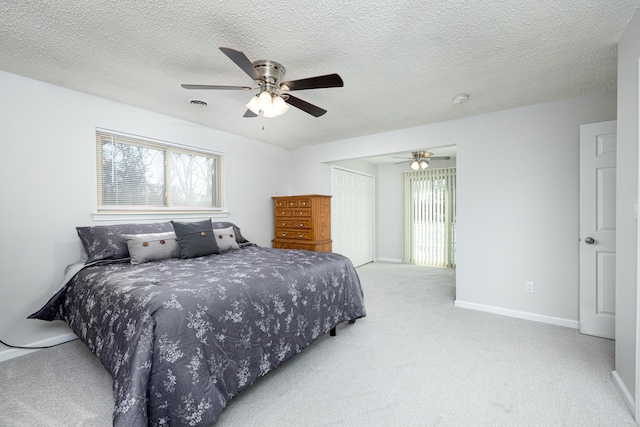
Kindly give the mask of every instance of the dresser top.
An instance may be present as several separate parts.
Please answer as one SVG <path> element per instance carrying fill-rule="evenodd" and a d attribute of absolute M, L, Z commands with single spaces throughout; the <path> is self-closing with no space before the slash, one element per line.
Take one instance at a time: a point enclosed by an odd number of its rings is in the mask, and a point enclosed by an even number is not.
<path fill-rule="evenodd" d="M 333 196 L 329 195 L 326 195 L 312 194 L 309 194 L 305 195 L 299 195 L 279 196 L 272 196 L 273 199 L 281 198 L 285 198 L 310 197 L 327 197 L 329 198 Z"/>

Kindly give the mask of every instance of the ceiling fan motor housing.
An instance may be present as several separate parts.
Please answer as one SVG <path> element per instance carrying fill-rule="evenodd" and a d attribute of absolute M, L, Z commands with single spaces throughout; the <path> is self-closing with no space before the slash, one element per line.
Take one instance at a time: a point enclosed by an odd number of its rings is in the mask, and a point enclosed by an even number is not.
<path fill-rule="evenodd" d="M 263 81 L 255 80 L 258 84 L 265 87 L 265 89 L 272 93 L 278 93 L 282 81 L 286 72 L 285 67 L 277 62 L 268 60 L 260 60 L 253 62 L 255 68 L 263 77 Z"/>
<path fill-rule="evenodd" d="M 412 152 L 412 153 L 414 160 L 419 161 L 423 158 L 428 159 L 431 155 L 431 153 L 426 151 L 419 151 L 415 152 Z"/>

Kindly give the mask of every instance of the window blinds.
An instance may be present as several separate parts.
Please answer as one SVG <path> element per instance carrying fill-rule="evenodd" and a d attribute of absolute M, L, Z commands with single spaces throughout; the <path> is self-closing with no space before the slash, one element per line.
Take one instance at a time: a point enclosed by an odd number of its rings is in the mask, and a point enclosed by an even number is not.
<path fill-rule="evenodd" d="M 432 266 L 455 268 L 456 216 L 456 168 L 444 168 L 405 172 L 403 176 L 403 262 Z"/>
<path fill-rule="evenodd" d="M 180 146 L 121 134 L 98 130 L 96 134 L 98 207 L 103 207 L 167 209 L 219 208 L 221 203 L 219 171 L 220 156 L 207 152 L 193 150 Z"/>

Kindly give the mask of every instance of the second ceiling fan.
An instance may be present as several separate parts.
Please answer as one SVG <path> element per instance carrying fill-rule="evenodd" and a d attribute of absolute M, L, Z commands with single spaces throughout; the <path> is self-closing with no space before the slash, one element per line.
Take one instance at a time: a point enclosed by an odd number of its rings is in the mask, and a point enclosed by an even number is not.
<path fill-rule="evenodd" d="M 211 90 L 242 90 L 246 91 L 258 89 L 259 93 L 252 98 L 246 106 L 247 110 L 243 117 L 256 117 L 262 112 L 263 117 L 276 117 L 286 112 L 291 105 L 315 117 L 320 117 L 328 111 L 284 92 L 309 89 L 343 87 L 343 82 L 339 74 L 331 74 L 290 81 L 283 81 L 286 71 L 285 67 L 275 61 L 267 60 L 260 60 L 251 62 L 243 52 L 231 48 L 221 47 L 219 49 L 255 81 L 258 87 L 190 84 L 181 84 L 184 89 Z"/>
<path fill-rule="evenodd" d="M 429 165 L 429 161 L 434 160 L 449 160 L 451 156 L 432 156 L 432 153 L 425 151 L 416 151 L 412 153 L 412 158 L 403 158 L 405 160 L 401 162 L 395 163 L 397 165 L 409 161 L 412 169 L 418 171 L 416 170 L 426 169 Z M 394 157 L 396 158 L 400 158 L 402 157 Z"/>

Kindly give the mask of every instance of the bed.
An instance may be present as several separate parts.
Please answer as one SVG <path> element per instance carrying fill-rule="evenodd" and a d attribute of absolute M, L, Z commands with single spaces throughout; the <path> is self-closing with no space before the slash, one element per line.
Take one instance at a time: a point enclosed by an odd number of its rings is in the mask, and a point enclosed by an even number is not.
<path fill-rule="evenodd" d="M 59 290 L 31 319 L 64 320 L 100 360 L 112 376 L 115 402 L 113 416 L 114 426 L 170 425 L 207 426 L 214 424 L 229 400 L 260 377 L 277 367 L 343 322 L 352 322 L 366 315 L 359 278 L 350 260 L 338 254 L 259 247 L 247 241 L 234 224 L 209 222 L 211 229 L 226 231 L 226 244 L 215 230 L 218 250 L 210 254 L 176 258 L 175 243 L 182 250 L 177 225 L 169 223 L 87 227 L 78 227 L 78 233 L 87 254 L 87 261 L 69 267 Z M 143 235 L 140 246 L 149 251 L 151 247 L 168 248 L 168 242 L 175 246 L 171 256 L 140 261 L 138 250 L 130 243 Z M 166 239 L 173 231 L 178 237 Z M 155 241 L 149 236 L 165 237 Z"/>

